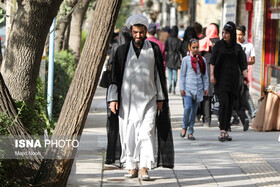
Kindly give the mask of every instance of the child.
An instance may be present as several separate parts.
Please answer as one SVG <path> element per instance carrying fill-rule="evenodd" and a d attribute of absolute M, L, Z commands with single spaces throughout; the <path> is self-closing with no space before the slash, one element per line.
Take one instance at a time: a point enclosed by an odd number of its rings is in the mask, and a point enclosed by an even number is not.
<path fill-rule="evenodd" d="M 194 131 L 193 127 L 194 127 L 195 120 L 198 104 L 203 100 L 203 96 L 208 96 L 208 87 L 209 83 L 208 78 L 206 62 L 204 57 L 199 54 L 199 41 L 193 37 L 189 42 L 190 53 L 185 57 L 184 57 L 182 61 L 179 82 L 179 87 L 181 94 L 183 98 L 184 105 L 183 128 L 180 135 L 182 138 L 185 137 L 188 128 L 188 140 L 195 140 L 195 137 L 193 135 Z"/>

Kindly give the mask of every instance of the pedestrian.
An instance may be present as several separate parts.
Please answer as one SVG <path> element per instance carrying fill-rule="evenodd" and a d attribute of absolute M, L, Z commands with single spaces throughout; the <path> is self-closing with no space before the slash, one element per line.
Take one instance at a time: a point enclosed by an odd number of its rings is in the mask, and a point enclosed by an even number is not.
<path fill-rule="evenodd" d="M 164 43 L 163 43 L 156 38 L 155 36 L 157 33 L 157 27 L 155 23 L 151 23 L 148 25 L 147 40 L 155 43 L 158 44 L 159 47 L 161 51 L 164 65 L 164 67 L 166 67 L 165 58 L 165 47 Z"/>
<path fill-rule="evenodd" d="M 159 40 L 165 44 L 166 40 L 170 37 L 170 28 L 171 27 L 167 26 L 162 29 L 161 30 L 159 33 Z"/>
<path fill-rule="evenodd" d="M 107 100 L 110 104 L 110 108 L 113 115 L 118 115 L 119 131 L 122 151 L 120 161 L 129 172 L 124 177 L 131 178 L 138 177 L 142 180 L 151 180 L 147 169 L 152 169 L 157 160 L 157 166 L 161 166 L 170 168 L 174 168 L 174 151 L 171 127 L 169 116 L 168 97 L 166 86 L 166 81 L 163 64 L 162 56 L 158 45 L 152 42 L 145 40 L 148 26 L 148 18 L 142 15 L 133 15 L 126 20 L 126 24 L 132 34 L 132 41 L 118 47 L 113 63 L 112 70 L 112 81 L 109 87 Z M 157 129 L 158 153 L 156 161 L 155 159 L 155 129 Z"/>
<path fill-rule="evenodd" d="M 168 75 L 169 89 L 169 93 L 173 92 L 173 94 L 176 94 L 175 90 L 176 88 L 178 73 L 178 68 L 180 68 L 181 58 L 181 46 L 182 42 L 178 37 L 178 28 L 177 26 L 173 26 L 171 29 L 170 33 L 170 37 L 166 40 L 165 44 L 166 56 L 166 66 L 168 70 Z"/>
<path fill-rule="evenodd" d="M 193 136 L 194 130 L 195 118 L 197 110 L 198 104 L 203 100 L 203 96 L 208 96 L 208 90 L 209 80 L 207 72 L 207 67 L 205 58 L 199 54 L 199 41 L 194 38 L 189 41 L 190 50 L 190 54 L 183 58 L 181 67 L 179 83 L 180 92 L 182 97 L 183 97 L 184 103 L 183 127 L 180 136 L 184 138 L 188 129 L 188 140 L 195 140 L 195 137 Z"/>
<path fill-rule="evenodd" d="M 119 160 L 121 152 L 121 147 L 120 142 L 119 131 L 118 116 L 112 114 L 108 103 L 107 106 L 107 125 L 106 123 L 107 129 L 107 147 L 105 163 L 108 164 L 114 164 L 116 160 Z M 115 56 L 116 51 L 119 46 L 130 42 L 131 40 L 131 34 L 128 28 L 127 27 L 123 27 L 120 32 L 117 41 L 113 44 L 110 52 L 110 56 L 108 61 L 107 68 L 108 73 L 106 78 L 102 76 L 102 78 L 100 82 L 102 82 L 102 79 L 108 79 L 108 85 L 106 88 L 110 87 L 111 82 L 112 66 Z M 106 97 L 108 97 L 108 90 L 107 88 Z M 121 164 L 117 166 L 121 167 Z"/>
<path fill-rule="evenodd" d="M 249 89 L 247 85 L 244 84 L 241 90 L 240 96 L 238 100 L 238 102 L 241 106 L 239 110 L 233 112 L 232 117 L 233 115 L 233 119 L 231 123 L 232 124 L 238 124 L 239 122 L 238 116 L 239 117 L 243 125 L 243 131 L 247 131 L 249 127 L 249 120 L 245 110 L 249 110 L 249 114 L 252 120 L 254 118 L 256 114 L 254 105 L 249 93 Z M 246 55 L 246 57 L 248 65 L 248 78 L 250 84 L 251 80 L 249 79 L 252 74 L 252 66 L 255 62 L 255 53 L 254 49 L 253 44 L 252 44 L 245 40 L 246 27 L 243 25 L 239 25 L 241 26 L 237 26 L 236 31 L 237 39 L 237 43 L 239 43 L 242 47 Z"/>
<path fill-rule="evenodd" d="M 181 40 L 183 40 L 184 35 L 185 31 L 184 28 L 184 24 L 182 24 L 184 23 L 180 24 L 180 26 L 179 30 L 178 35 Z"/>
<path fill-rule="evenodd" d="M 199 49 L 200 53 L 206 60 L 207 68 L 207 72 L 209 80 L 209 82 L 210 82 L 210 59 L 213 51 L 213 48 L 218 41 L 220 40 L 218 34 L 218 29 L 215 24 L 210 24 L 206 29 L 205 34 L 205 38 L 199 40 Z M 203 97 L 203 102 L 201 103 L 201 107 L 203 118 L 202 117 L 204 125 L 209 127 L 211 124 L 211 101 L 213 97 L 214 87 L 213 83 L 209 83 L 209 84 L 208 95 Z"/>
<path fill-rule="evenodd" d="M 252 66 L 254 65 L 255 61 L 255 52 L 253 44 L 245 40 L 246 28 L 244 25 L 240 25 L 242 26 L 238 26 L 236 31 L 237 33 L 237 41 L 242 47 L 246 55 L 246 57 L 248 65 L 248 77 L 250 88 L 252 84 Z M 246 88 L 245 88 L 249 106 L 249 114 L 252 120 L 255 117 L 256 113 L 256 111 L 251 97 L 249 93 L 249 89 L 247 85 L 246 84 Z"/>
<path fill-rule="evenodd" d="M 240 79 L 240 70 L 244 77 L 244 81 L 241 82 L 248 83 L 247 65 L 245 53 L 240 45 L 236 43 L 236 27 L 234 23 L 229 21 L 225 25 L 222 32 L 222 40 L 218 41 L 214 46 L 212 55 L 210 61 L 210 80 L 214 85 L 214 89 L 217 94 L 220 103 L 219 110 L 219 119 L 220 135 L 217 139 L 222 142 L 226 140 L 231 141 L 232 137 L 228 135 L 228 130 L 230 126 L 230 121 L 233 109 L 234 103 L 239 93 Z"/>
<path fill-rule="evenodd" d="M 188 56 L 187 55 L 187 53 L 189 49 L 189 40 L 193 38 L 197 38 L 198 39 L 198 37 L 196 35 L 195 29 L 193 27 L 189 26 L 188 26 L 185 31 L 184 34 L 183 41 L 181 47 L 181 51 L 182 57 Z"/>
<path fill-rule="evenodd" d="M 203 33 L 202 35 L 203 28 L 201 24 L 197 22 L 196 22 L 193 24 L 194 30 L 195 28 L 196 36 L 200 39 L 204 38 L 203 37 Z"/>

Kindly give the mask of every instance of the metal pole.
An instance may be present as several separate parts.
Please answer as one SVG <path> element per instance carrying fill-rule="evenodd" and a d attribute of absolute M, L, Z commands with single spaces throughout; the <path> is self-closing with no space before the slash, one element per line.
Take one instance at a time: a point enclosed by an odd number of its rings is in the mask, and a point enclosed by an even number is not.
<path fill-rule="evenodd" d="M 48 72 L 48 81 L 47 98 L 48 106 L 47 108 L 50 121 L 51 119 L 52 121 L 52 117 L 53 101 L 53 88 L 54 70 L 54 43 L 55 33 L 54 29 L 55 25 L 55 20 L 54 18 L 53 23 L 50 29 L 51 33 L 49 39 L 49 55 Z"/>

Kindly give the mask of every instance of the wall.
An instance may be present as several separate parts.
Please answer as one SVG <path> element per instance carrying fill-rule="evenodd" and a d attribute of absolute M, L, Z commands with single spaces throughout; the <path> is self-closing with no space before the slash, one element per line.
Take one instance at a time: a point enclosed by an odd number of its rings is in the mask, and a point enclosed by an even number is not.
<path fill-rule="evenodd" d="M 237 16 L 236 25 L 245 25 L 248 31 L 248 11 L 246 11 L 246 5 L 245 7 L 246 0 L 238 0 L 237 7 Z M 246 33 L 247 35 L 247 32 Z"/>
<path fill-rule="evenodd" d="M 255 93 L 259 93 L 257 94 L 261 95 L 261 80 L 263 76 L 262 68 L 263 64 L 262 60 L 263 50 L 263 42 L 264 28 L 263 30 L 264 24 L 264 4 L 263 0 L 255 0 L 254 3 L 254 8 L 253 27 L 252 31 L 253 33 L 253 42 L 255 49 L 256 55 L 255 59 L 255 63 L 253 66 L 252 76 L 253 80 L 253 87 L 251 90 Z"/>
<path fill-rule="evenodd" d="M 221 8 L 222 0 L 217 0 L 217 4 L 205 4 L 205 0 L 197 0 L 196 15 L 196 21 L 200 23 L 203 27 L 207 27 L 209 24 L 214 23 L 220 24 L 221 22 L 221 18 L 222 10 Z"/>

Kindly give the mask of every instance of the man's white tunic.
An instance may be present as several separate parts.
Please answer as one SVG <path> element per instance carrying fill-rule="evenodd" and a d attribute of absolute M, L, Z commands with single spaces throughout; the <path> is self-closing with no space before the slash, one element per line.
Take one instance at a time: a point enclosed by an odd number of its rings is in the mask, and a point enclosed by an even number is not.
<path fill-rule="evenodd" d="M 154 147 L 155 139 L 155 118 L 157 111 L 157 107 L 156 100 L 164 100 L 164 96 L 155 63 L 154 52 L 151 43 L 145 40 L 140 54 L 138 59 L 135 53 L 132 42 L 131 41 L 125 66 L 121 91 L 121 95 L 119 113 L 119 126 L 122 149 L 121 162 L 126 163 L 126 169 L 132 169 L 136 168 L 136 162 L 140 162 L 140 167 L 151 168 L 151 164 L 155 161 L 154 155 L 155 155 Z"/>

